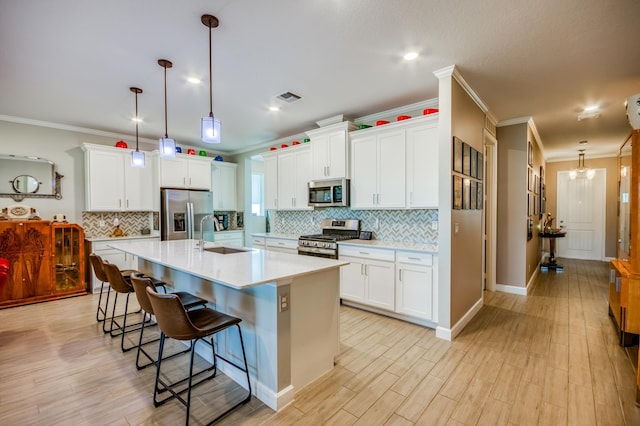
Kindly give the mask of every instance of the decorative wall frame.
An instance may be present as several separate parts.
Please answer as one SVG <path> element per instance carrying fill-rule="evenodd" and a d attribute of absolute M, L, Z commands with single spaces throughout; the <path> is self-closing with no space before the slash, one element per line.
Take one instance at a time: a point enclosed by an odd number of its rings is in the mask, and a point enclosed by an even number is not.
<path fill-rule="evenodd" d="M 452 208 L 458 210 L 463 209 L 463 200 L 462 202 L 463 192 L 462 186 L 463 184 L 462 177 L 458 176 L 453 176 L 453 204 Z"/>

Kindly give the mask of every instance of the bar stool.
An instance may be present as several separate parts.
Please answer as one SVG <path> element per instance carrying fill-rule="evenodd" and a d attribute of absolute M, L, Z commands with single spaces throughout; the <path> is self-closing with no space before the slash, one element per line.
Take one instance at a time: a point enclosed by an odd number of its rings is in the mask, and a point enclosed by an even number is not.
<path fill-rule="evenodd" d="M 143 321 L 127 325 L 127 316 L 134 312 L 128 312 L 129 298 L 134 291 L 133 287 L 125 278 L 117 266 L 106 261 L 103 265 L 104 270 L 111 288 L 115 291 L 115 295 L 110 322 L 109 334 L 113 337 L 121 336 L 121 351 L 126 352 L 136 347 L 136 344 L 125 349 L 124 342 L 124 338 L 127 333 L 139 330 L 143 325 L 146 320 L 146 316 L 143 316 Z M 120 316 L 124 319 L 122 325 L 115 319 L 119 317 L 115 315 L 119 294 L 125 295 L 125 299 L 124 314 Z"/>
<path fill-rule="evenodd" d="M 106 333 L 110 332 L 106 328 L 106 322 L 111 286 L 109 285 L 109 281 L 104 270 L 104 264 L 109 262 L 103 260 L 102 258 L 94 253 L 91 253 L 89 256 L 96 278 L 101 281 L 101 287 L 97 310 L 96 313 L 96 318 L 97 322 L 103 322 L 103 332 Z M 144 275 L 136 270 L 131 269 L 119 270 L 126 282 L 130 283 L 130 278 L 131 274 L 135 274 Z M 166 291 L 166 283 L 150 277 L 156 287 L 161 287 L 165 293 Z M 107 284 L 108 288 L 107 295 L 104 307 L 103 308 L 101 302 L 105 284 Z M 102 312 L 102 318 L 99 317 Z M 122 315 L 118 315 L 117 317 L 122 317 Z"/>
<path fill-rule="evenodd" d="M 109 299 L 110 287 L 108 283 L 108 279 L 104 271 L 102 258 L 94 253 L 90 253 L 89 256 L 92 267 L 96 278 L 101 281 L 101 285 L 97 309 L 96 312 L 96 322 L 104 322 L 106 319 Z M 105 307 L 102 306 L 102 298 L 104 291 L 105 284 L 106 282 L 108 287 Z M 134 272 L 133 270 L 121 270 L 121 273 L 127 276 Z M 103 323 L 103 330 L 106 334 L 107 331 Z"/>
<path fill-rule="evenodd" d="M 174 398 L 180 401 L 186 408 L 186 425 L 188 426 L 189 421 L 195 347 L 199 340 L 208 343 L 212 347 L 214 376 L 217 371 L 217 362 L 218 358 L 246 373 L 248 393 L 246 397 L 229 408 L 208 423 L 212 424 L 221 419 L 240 406 L 250 401 L 251 397 L 251 387 L 242 333 L 239 324 L 242 320 L 238 318 L 218 312 L 209 308 L 204 308 L 191 311 L 187 311 L 180 301 L 178 296 L 173 294 L 159 294 L 147 286 L 146 290 L 161 331 L 154 392 L 154 406 L 158 406 Z M 166 383 L 160 378 L 163 348 L 166 337 L 191 342 L 190 362 L 186 401 L 180 394 L 186 390 L 178 391 L 170 384 Z M 239 334 L 244 364 L 244 368 L 225 358 L 215 352 L 213 335 L 236 325 Z M 171 396 L 160 401 L 156 398 L 164 390 L 171 392 Z M 203 340 L 208 337 L 210 342 Z"/>
<path fill-rule="evenodd" d="M 148 287 L 157 292 L 156 288 L 151 279 L 134 274 L 129 277 L 139 303 L 144 312 L 142 322 L 136 358 L 136 368 L 140 370 L 156 363 L 156 359 L 151 356 L 143 349 L 143 345 L 158 341 L 159 338 L 150 340 L 143 343 L 143 337 L 145 326 L 146 315 L 149 315 L 149 319 L 155 314 L 147 293 L 146 288 Z M 208 301 L 204 299 L 187 292 L 174 292 L 179 298 L 185 309 L 190 310 L 194 308 L 205 308 Z M 140 355 L 141 353 L 147 357 L 149 361 L 145 364 L 140 365 Z M 189 349 L 163 358 L 168 359 L 178 355 L 186 353 Z"/>

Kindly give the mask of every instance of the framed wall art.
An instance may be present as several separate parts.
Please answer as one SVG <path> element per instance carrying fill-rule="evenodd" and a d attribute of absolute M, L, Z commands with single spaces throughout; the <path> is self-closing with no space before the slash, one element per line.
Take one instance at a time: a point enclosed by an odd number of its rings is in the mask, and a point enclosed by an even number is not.
<path fill-rule="evenodd" d="M 453 138 L 453 171 L 460 173 L 462 173 L 463 169 L 463 141 L 455 136 Z"/>
<path fill-rule="evenodd" d="M 453 176 L 453 209 L 459 210 L 463 208 L 463 203 L 462 201 L 463 193 L 462 184 L 463 186 L 462 177 L 458 176 Z"/>
<path fill-rule="evenodd" d="M 471 170 L 471 149 L 472 149 L 469 145 L 464 142 L 463 143 L 463 158 L 462 173 L 465 175 L 470 176 Z"/>
<path fill-rule="evenodd" d="M 529 141 L 528 140 L 527 147 L 527 154 L 528 164 L 529 166 L 533 166 L 534 160 L 533 154 L 533 150 L 532 143 Z"/>

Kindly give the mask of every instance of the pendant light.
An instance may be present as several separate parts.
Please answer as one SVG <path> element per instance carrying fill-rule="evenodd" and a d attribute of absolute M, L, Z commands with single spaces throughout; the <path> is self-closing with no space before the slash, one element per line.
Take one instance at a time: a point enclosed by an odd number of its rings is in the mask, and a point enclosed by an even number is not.
<path fill-rule="evenodd" d="M 166 75 L 167 68 L 171 68 L 173 63 L 168 60 L 164 59 L 159 59 L 158 64 L 164 68 L 164 101 L 165 123 L 165 132 L 164 137 L 159 139 L 159 143 L 160 157 L 175 157 L 176 149 L 175 140 L 168 138 L 167 121 L 167 79 Z"/>
<path fill-rule="evenodd" d="M 131 166 L 135 168 L 145 168 L 145 156 L 144 152 L 139 152 L 138 129 L 139 118 L 138 113 L 138 94 L 143 93 L 142 89 L 135 87 L 130 87 L 130 91 L 135 94 L 135 116 L 134 120 L 136 124 L 136 150 L 131 152 Z"/>
<path fill-rule="evenodd" d="M 216 119 L 213 114 L 212 87 L 212 43 L 211 30 L 218 27 L 219 23 L 218 19 L 214 16 L 206 14 L 201 17 L 202 23 L 209 28 L 209 73 L 210 77 L 209 81 L 210 91 L 210 110 L 209 115 L 201 119 L 201 138 L 203 142 L 217 144 L 221 143 L 221 125 L 220 120 Z"/>
<path fill-rule="evenodd" d="M 584 160 L 584 149 L 579 149 L 579 155 L 578 166 L 576 169 L 569 172 L 569 176 L 571 180 L 575 180 L 579 176 L 586 176 L 587 179 L 593 179 L 595 175 L 595 170 L 586 167 Z"/>

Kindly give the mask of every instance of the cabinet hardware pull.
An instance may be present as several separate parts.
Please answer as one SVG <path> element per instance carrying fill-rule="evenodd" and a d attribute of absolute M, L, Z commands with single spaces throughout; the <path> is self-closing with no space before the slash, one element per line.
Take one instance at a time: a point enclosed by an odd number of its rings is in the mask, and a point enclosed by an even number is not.
<path fill-rule="evenodd" d="M 375 198 L 376 196 L 376 194 L 372 194 L 372 204 L 376 204 Z"/>
<path fill-rule="evenodd" d="M 121 209 L 122 205 L 122 201 L 123 200 L 119 199 L 119 206 Z"/>
<path fill-rule="evenodd" d="M 361 275 L 364 275 L 364 264 L 361 264 Z"/>
<path fill-rule="evenodd" d="M 402 281 L 402 269 L 399 269 L 399 281 Z"/>
<path fill-rule="evenodd" d="M 126 203 L 126 207 L 129 208 L 129 201 L 127 198 Z"/>
<path fill-rule="evenodd" d="M 367 256 L 371 254 L 367 252 L 364 252 L 360 251 L 359 254 L 366 255 L 367 255 Z"/>
<path fill-rule="evenodd" d="M 616 273 L 615 269 L 611 269 L 610 272 L 610 283 L 614 283 L 615 281 Z"/>
<path fill-rule="evenodd" d="M 615 283 L 616 292 L 620 292 L 621 288 L 621 278 L 616 276 Z"/>
<path fill-rule="evenodd" d="M 417 257 L 408 257 L 409 260 L 420 261 L 421 259 Z"/>

